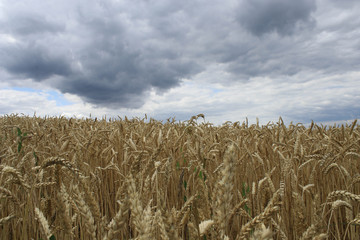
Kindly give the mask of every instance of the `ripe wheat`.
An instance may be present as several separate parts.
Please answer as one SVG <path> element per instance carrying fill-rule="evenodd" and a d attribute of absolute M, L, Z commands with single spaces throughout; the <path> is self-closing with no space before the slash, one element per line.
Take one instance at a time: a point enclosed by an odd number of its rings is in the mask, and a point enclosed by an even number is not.
<path fill-rule="evenodd" d="M 78 119 L 59 117 L 48 117 L 44 118 L 9 115 L 0 117 L 0 239 L 163 239 L 232 239 L 358 239 L 360 188 L 360 160 L 360 129 L 355 120 L 351 125 L 335 126 L 324 126 L 313 123 L 308 128 L 300 124 L 286 126 L 280 117 L 279 122 L 265 125 L 227 122 L 219 127 L 199 120 L 205 116 L 200 114 L 184 122 L 176 122 L 174 118 L 162 123 L 153 119 Z"/>

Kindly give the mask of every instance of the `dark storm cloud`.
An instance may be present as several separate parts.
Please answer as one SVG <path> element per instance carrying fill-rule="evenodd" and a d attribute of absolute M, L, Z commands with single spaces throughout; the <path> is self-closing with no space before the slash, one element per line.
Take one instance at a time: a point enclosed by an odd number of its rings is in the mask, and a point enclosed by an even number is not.
<path fill-rule="evenodd" d="M 81 96 L 88 102 L 103 106 L 111 107 L 115 108 L 121 106 L 129 108 L 140 108 L 146 99 L 146 92 L 152 88 L 160 92 L 178 85 L 181 77 L 185 77 L 196 71 L 196 64 L 188 61 L 181 62 L 181 59 L 173 59 L 165 56 L 159 57 L 151 56 L 147 57 L 143 56 L 143 52 L 135 50 L 128 50 L 124 44 L 117 42 L 112 42 L 108 39 L 98 40 L 94 39 L 94 42 L 90 43 L 92 47 L 88 47 L 91 51 L 84 52 L 80 51 L 77 55 L 80 57 L 77 60 L 81 68 L 77 69 L 73 75 L 68 76 L 68 79 L 57 83 L 57 87 L 64 92 L 72 93 Z"/>
<path fill-rule="evenodd" d="M 25 13 L 20 13 L 16 16 L 9 16 L 9 19 L 7 21 L 0 23 L 0 25 L 3 29 L 7 29 L 8 32 L 13 34 L 26 36 L 35 34 L 50 33 L 55 33 L 60 32 L 64 30 L 64 26 L 62 24 L 50 21 L 46 18 L 42 17 L 44 16 L 23 12 Z"/>
<path fill-rule="evenodd" d="M 1 66 L 5 68 L 8 72 L 21 77 L 27 78 L 31 78 L 36 81 L 40 81 L 48 78 L 55 75 L 66 76 L 70 74 L 71 70 L 69 65 L 67 61 L 63 58 L 58 56 L 54 56 L 53 54 L 43 47 L 32 44 L 20 44 L 13 46 L 14 45 L 9 45 L 4 48 L 0 48 L 0 53 L 2 54 L 2 58 L 0 60 Z"/>
<path fill-rule="evenodd" d="M 15 33 L 22 36 L 29 36 L 29 40 L 19 36 L 19 42 L 5 46 L 0 46 L 1 50 L 7 57 L 2 60 L 1 64 L 9 73 L 38 81 L 47 80 L 54 76 L 61 77 L 51 81 L 51 85 L 64 93 L 70 93 L 78 95 L 86 101 L 100 106 L 113 107 L 137 108 L 142 106 L 149 91 L 153 89 L 159 93 L 179 85 L 182 78 L 189 77 L 203 68 L 193 60 L 183 54 L 178 43 L 174 39 L 177 30 L 175 25 L 170 26 L 161 21 L 156 26 L 149 23 L 149 19 L 142 20 L 143 16 L 124 11 L 122 7 L 109 1 L 97 4 L 92 3 L 92 7 L 87 4 L 81 5 L 74 11 L 71 21 L 64 23 L 65 28 L 53 21 L 48 23 L 45 16 L 28 17 L 12 17 L 7 20 L 8 28 L 7 33 Z M 16 12 L 11 15 L 20 16 Z M 46 38 L 41 37 L 45 32 Z M 166 7 L 162 11 L 167 12 Z M 163 33 L 160 37 L 159 32 Z"/>
<path fill-rule="evenodd" d="M 269 0 L 265 1 L 261 0 L 245 0 L 239 5 L 238 12 L 238 16 L 237 20 L 249 31 L 255 35 L 260 36 L 266 33 L 275 31 L 281 35 L 292 35 L 299 24 L 304 24 L 306 25 L 313 22 L 311 18 L 311 13 L 316 9 L 315 0 L 303 0 L 299 1 L 287 0 Z"/>
<path fill-rule="evenodd" d="M 137 46 L 127 34 L 132 34 L 131 31 L 136 31 L 136 29 L 129 29 L 121 20 L 117 19 L 118 15 L 110 11 L 110 16 L 93 17 L 88 15 L 80 14 L 79 23 L 82 24 L 85 34 L 89 36 L 88 40 L 80 50 L 74 50 L 74 62 L 80 66 L 75 72 L 64 81 L 57 83 L 57 87 L 64 92 L 76 94 L 82 97 L 88 102 L 98 105 L 116 108 L 120 106 L 130 108 L 137 108 L 142 106 L 146 99 L 146 95 L 149 90 L 153 88 L 160 92 L 179 85 L 181 78 L 187 77 L 199 71 L 199 66 L 191 60 L 183 59 L 181 54 L 177 53 L 176 49 L 166 48 L 166 38 L 164 46 L 148 45 L 143 43 L 147 40 L 140 41 L 135 38 L 134 41 L 139 41 Z"/>

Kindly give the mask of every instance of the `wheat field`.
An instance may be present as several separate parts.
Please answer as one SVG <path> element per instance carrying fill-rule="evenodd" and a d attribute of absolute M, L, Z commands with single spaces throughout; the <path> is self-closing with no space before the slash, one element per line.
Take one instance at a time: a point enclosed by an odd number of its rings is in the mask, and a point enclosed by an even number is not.
<path fill-rule="evenodd" d="M 58 117 L 34 117 L 14 115 L 0 116 L 0 239 L 163 239 L 170 240 L 249 239 L 359 239 L 360 229 L 360 129 L 356 121 L 349 125 L 333 126 L 324 126 L 313 123 L 308 128 L 300 124 L 286 126 L 280 117 L 279 122 L 265 125 L 231 122 L 218 126 L 202 121 L 203 115 L 199 114 L 184 122 L 178 122 L 173 119 L 163 122 L 145 118 L 123 119 L 81 119 Z"/>

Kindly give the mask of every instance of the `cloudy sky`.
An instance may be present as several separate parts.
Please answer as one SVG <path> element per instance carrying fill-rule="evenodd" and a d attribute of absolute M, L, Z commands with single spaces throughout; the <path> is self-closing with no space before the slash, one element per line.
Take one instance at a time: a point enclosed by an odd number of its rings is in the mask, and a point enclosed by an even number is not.
<path fill-rule="evenodd" d="M 187 120 L 193 115 L 204 113 L 207 121 L 218 124 L 228 121 L 244 121 L 247 116 L 250 122 L 255 122 L 257 116 L 264 125 L 270 121 L 277 122 L 280 115 L 287 122 L 309 123 L 313 120 L 320 123 L 340 122 L 360 118 L 360 0 L 354 0 L 201 0 L 184 0 L 180 1 L 162 0 L 0 0 L 0 115 L 15 113 L 42 116 L 72 116 L 81 117 L 96 116 L 144 117 L 145 113 L 150 117 L 163 120 L 173 116 L 178 120 Z"/>

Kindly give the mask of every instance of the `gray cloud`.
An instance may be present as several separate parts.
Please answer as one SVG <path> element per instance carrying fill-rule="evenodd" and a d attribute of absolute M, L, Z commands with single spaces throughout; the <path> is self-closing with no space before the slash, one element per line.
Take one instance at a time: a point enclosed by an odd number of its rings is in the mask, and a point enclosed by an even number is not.
<path fill-rule="evenodd" d="M 355 0 L 344 0 L 340 1 L 336 0 L 331 0 L 329 1 L 337 7 L 343 8 L 344 9 L 354 7 L 355 5 L 359 5 L 360 4 L 359 1 Z"/>
<path fill-rule="evenodd" d="M 26 78 L 31 78 L 36 81 L 41 81 L 50 77 L 54 75 L 66 76 L 70 74 L 71 70 L 69 65 L 67 61 L 63 58 L 55 55 L 51 53 L 48 49 L 42 47 L 35 44 L 30 43 L 28 44 L 20 44 L 13 46 L 11 45 L 1 49 L 0 50 L 3 56 L 0 61 L 1 65 L 10 73 L 14 74 L 14 75 Z"/>
<path fill-rule="evenodd" d="M 39 34 L 62 30 L 58 24 L 50 24 L 46 22 L 41 25 L 42 18 L 38 16 L 25 24 L 27 18 L 10 18 L 8 22 L 10 26 L 9 34 L 13 32 L 19 35 L 31 35 L 32 39 L 29 45 L 25 39 L 13 46 L 0 48 L 6 56 L 1 65 L 10 73 L 37 81 L 42 81 L 55 76 L 62 76 L 63 78 L 52 81 L 52 85 L 65 93 L 70 93 L 78 95 L 86 101 L 100 106 L 138 108 L 144 103 L 148 91 L 154 89 L 159 93 L 179 85 L 182 78 L 189 77 L 203 69 L 200 65 L 183 54 L 174 41 L 173 34 L 177 31 L 176 26 L 164 27 L 161 21 L 157 26 L 152 26 L 147 23 L 138 23 L 136 19 L 126 15 L 119 7 L 108 2 L 93 8 L 82 5 L 76 10 L 75 14 L 76 29 L 71 29 L 75 23 L 69 24 L 64 38 L 52 36 L 47 39 L 36 38 Z M 144 33 L 141 29 L 140 24 L 144 24 Z M 164 33 L 159 39 L 158 32 Z M 173 33 L 169 31 L 174 27 Z M 70 37 L 68 43 L 66 37 Z"/>
<path fill-rule="evenodd" d="M 141 41 L 135 38 L 136 44 L 132 42 L 126 34 L 137 29 L 131 29 L 114 16 L 98 18 L 94 18 L 87 16 L 81 16 L 80 21 L 91 37 L 82 49 L 74 52 L 75 60 L 81 65 L 80 69 L 66 80 L 57 85 L 62 91 L 77 94 L 83 97 L 89 102 L 105 106 L 112 107 L 124 106 L 130 108 L 137 108 L 141 106 L 146 99 L 146 92 L 153 88 L 160 92 L 179 85 L 181 78 L 188 77 L 192 74 L 196 73 L 200 68 L 194 61 L 182 58 L 181 54 L 175 50 L 165 46 L 167 42 L 165 38 L 165 45 L 146 44 L 146 40 Z"/>
<path fill-rule="evenodd" d="M 312 109 L 304 109 L 283 114 L 283 116 L 285 115 L 287 119 L 292 119 L 292 120 L 296 119 L 297 122 L 308 123 L 312 120 L 315 122 L 339 121 L 355 119 L 360 119 L 360 105 L 352 106 L 347 105 L 343 106 L 335 106 L 329 104 L 328 106 L 316 110 Z"/>
<path fill-rule="evenodd" d="M 188 79 L 206 84 L 210 82 L 226 85 L 251 83 L 254 77 L 272 78 L 274 85 L 286 82 L 305 82 L 313 78 L 345 73 L 358 70 L 360 63 L 358 38 L 360 38 L 358 14 L 359 4 L 349 0 L 340 5 L 334 0 L 317 1 L 313 0 L 294 1 L 288 0 L 251 0 L 232 1 L 214 0 L 210 2 L 201 0 L 183 1 L 155 1 L 135 0 L 113 1 L 109 0 L 99 1 L 91 0 L 59 1 L 52 7 L 39 0 L 21 1 L 14 7 L 9 0 L 1 9 L 0 33 L 6 37 L 0 38 L 0 69 L 12 76 L 3 81 L 21 81 L 30 78 L 37 82 L 57 89 L 64 93 L 72 93 L 99 107 L 122 108 L 140 108 L 149 98 L 151 90 L 161 95 L 182 85 L 183 79 Z M 347 12 L 339 17 L 333 17 L 339 15 L 345 8 Z M 185 114 L 184 110 L 176 110 L 180 115 Z M 216 110 L 229 106 L 222 104 Z M 338 108 L 348 109 L 346 104 Z M 323 118 L 334 116 L 330 114 Z"/>
<path fill-rule="evenodd" d="M 281 35 L 289 35 L 293 34 L 296 28 L 301 24 L 307 25 L 314 22 L 311 17 L 311 13 L 317 8 L 314 0 L 304 0 L 300 1 L 286 0 L 271 0 L 267 1 L 257 0 L 245 0 L 238 6 L 238 16 L 237 20 L 249 31 L 255 35 L 260 36 L 266 33 L 275 31 Z"/>
<path fill-rule="evenodd" d="M 8 32 L 13 34 L 20 35 L 27 37 L 30 35 L 48 34 L 53 34 L 59 32 L 64 31 L 64 27 L 62 24 L 51 21 L 44 17 L 44 16 L 25 12 L 20 14 L 16 16 L 10 16 L 6 21 L 1 23 L 0 25 L 3 29 L 7 29 Z"/>

